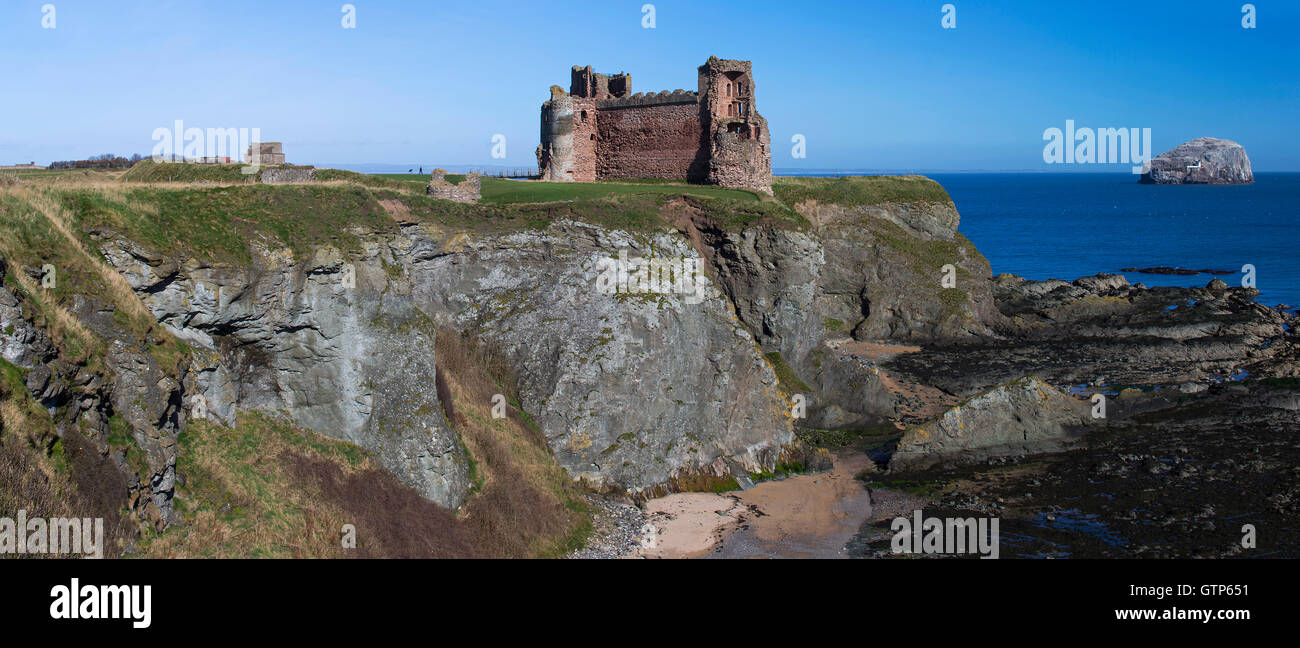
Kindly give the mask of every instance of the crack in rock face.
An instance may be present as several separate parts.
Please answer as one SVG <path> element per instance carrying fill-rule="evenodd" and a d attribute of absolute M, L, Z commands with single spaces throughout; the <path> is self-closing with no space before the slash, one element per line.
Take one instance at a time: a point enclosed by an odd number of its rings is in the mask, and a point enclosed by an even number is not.
<path fill-rule="evenodd" d="M 444 419 L 435 392 L 434 334 L 423 315 L 401 300 L 384 301 L 382 293 L 365 284 L 356 288 L 355 267 L 334 250 L 295 263 L 272 251 L 258 250 L 249 269 L 230 269 L 188 260 L 180 264 L 163 260 L 129 241 L 111 240 L 102 247 L 107 258 L 130 282 L 158 319 L 178 336 L 201 348 L 195 359 L 196 386 L 207 402 L 210 416 L 229 426 L 243 409 L 286 412 L 300 425 L 327 436 L 352 442 L 373 453 L 379 463 L 426 497 L 454 509 L 459 506 L 469 485 L 468 463 L 458 437 Z"/>
<path fill-rule="evenodd" d="M 602 260 L 619 257 L 700 260 L 692 246 L 677 233 L 634 234 L 568 221 L 556 221 L 545 231 L 527 231 L 467 242 L 454 254 L 432 255 L 429 250 L 446 249 L 451 240 L 407 227 L 413 246 L 410 280 L 412 302 L 459 330 L 472 330 L 513 358 L 523 399 L 559 462 L 571 475 L 594 489 L 635 492 L 665 484 L 678 475 L 700 473 L 722 476 L 732 474 L 728 459 L 752 472 L 773 464 L 781 450 L 793 441 L 791 422 L 774 373 L 724 295 L 707 281 L 702 295 L 670 292 L 604 294 L 596 288 Z"/>

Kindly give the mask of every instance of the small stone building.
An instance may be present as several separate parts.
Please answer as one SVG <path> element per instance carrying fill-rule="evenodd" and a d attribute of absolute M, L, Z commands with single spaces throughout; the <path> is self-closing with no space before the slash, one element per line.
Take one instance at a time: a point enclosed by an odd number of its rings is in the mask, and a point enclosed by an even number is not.
<path fill-rule="evenodd" d="M 256 143 L 250 144 L 244 162 L 248 164 L 271 165 L 281 165 L 287 163 L 284 155 L 281 142 L 274 142 Z"/>

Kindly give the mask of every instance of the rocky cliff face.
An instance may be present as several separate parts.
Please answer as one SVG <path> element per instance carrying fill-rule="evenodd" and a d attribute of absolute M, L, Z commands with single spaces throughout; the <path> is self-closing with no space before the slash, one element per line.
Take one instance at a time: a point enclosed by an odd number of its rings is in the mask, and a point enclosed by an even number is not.
<path fill-rule="evenodd" d="M 73 478 L 93 492 L 98 510 L 113 519 L 124 506 L 160 529 L 176 519 L 172 500 L 176 479 L 177 437 L 184 423 L 181 405 L 190 376 L 186 367 L 164 366 L 149 352 L 149 345 L 113 318 L 112 306 L 96 297 L 78 295 L 68 317 L 77 323 L 50 323 L 56 316 L 40 295 L 20 284 L 11 286 L 0 285 L 0 359 L 21 371 L 23 384 L 34 403 L 42 409 L 41 418 L 19 417 L 16 435 L 39 449 L 62 445 L 62 454 L 72 465 Z M 110 341 L 104 349 L 87 348 L 92 342 L 81 337 L 74 345 L 81 353 L 73 358 L 52 338 L 48 328 L 61 329 L 59 335 L 66 337 L 75 325 Z M 130 437 L 143 456 L 130 458 L 138 465 L 130 465 L 127 453 L 106 444 L 117 428 Z M 40 268 L 9 267 L 9 271 L 39 282 Z M 6 260 L 0 257 L 0 277 L 6 273 Z M 8 411 L 1 418 L 15 422 Z"/>
<path fill-rule="evenodd" d="M 382 464 L 433 500 L 455 507 L 468 488 L 464 450 L 442 417 L 435 393 L 434 323 L 473 331 L 514 359 L 526 410 L 536 419 L 562 467 L 595 488 L 636 491 L 694 472 L 720 475 L 772 466 L 793 435 L 774 373 L 724 297 L 707 284 L 693 294 L 604 294 L 597 290 L 598 262 L 609 256 L 690 258 L 695 252 L 676 234 L 637 235 L 563 220 L 546 229 L 481 236 L 417 225 L 406 226 L 400 236 L 370 236 L 360 252 L 347 257 L 329 248 L 308 259 L 294 259 L 279 250 L 256 250 L 251 268 L 229 268 L 163 258 L 116 237 L 102 244 L 106 257 L 126 277 L 162 323 L 206 353 L 196 381 L 211 415 L 229 422 L 244 408 L 287 412 L 302 425 L 326 435 L 351 441 L 377 454 Z"/>
<path fill-rule="evenodd" d="M 230 425 L 241 410 L 285 411 L 306 428 L 357 444 L 377 455 L 379 462 L 426 497 L 455 508 L 469 485 L 463 447 L 444 421 L 436 396 L 432 329 L 407 301 L 384 300 L 373 271 L 346 263 L 337 250 L 321 249 L 310 259 L 296 260 L 284 252 L 257 249 L 249 268 L 220 267 L 186 259 L 167 259 L 125 239 L 106 240 L 101 248 L 109 262 L 124 275 L 160 321 L 196 349 L 196 393 L 187 404 L 191 415 L 198 411 Z"/>
<path fill-rule="evenodd" d="M 640 489 L 665 483 L 674 476 L 700 472 L 721 475 L 773 465 L 781 449 L 793 439 L 787 405 L 780 395 L 775 374 L 726 298 L 707 279 L 697 293 L 602 293 L 596 288 L 602 261 L 626 252 L 629 258 L 700 259 L 677 231 L 637 234 L 562 219 L 547 228 L 482 238 L 425 227 L 405 228 L 411 244 L 409 285 L 412 301 L 461 330 L 470 329 L 503 348 L 515 360 L 526 408 L 536 419 L 559 461 L 573 476 L 597 488 Z"/>
<path fill-rule="evenodd" d="M 514 372 L 519 402 L 569 476 L 595 489 L 636 494 L 766 472 L 798 452 L 793 425 L 839 428 L 879 423 L 897 414 L 898 397 L 885 386 L 877 364 L 842 351 L 844 341 L 957 339 L 988 333 L 1000 315 L 990 306 L 988 264 L 956 231 L 957 213 L 948 202 L 881 202 L 853 207 L 808 201 L 797 208 L 812 226 L 765 218 L 740 226 L 715 222 L 728 214 L 683 196 L 661 207 L 661 225 L 627 230 L 562 216 L 526 228 L 415 218 L 385 203 L 394 220 L 350 229 L 345 249 L 326 245 L 281 250 L 264 237 L 249 237 L 248 260 L 215 262 L 177 252 L 162 254 L 106 226 L 90 231 L 113 276 L 148 309 L 142 317 L 188 344 L 180 366 L 161 366 L 148 340 L 135 340 L 117 326 L 115 308 L 78 295 L 74 317 L 108 341 L 103 377 L 48 376 L 53 346 L 39 339 L 40 327 L 18 323 L 0 341 L 5 357 L 27 368 L 31 393 L 52 404 L 69 384 L 99 385 L 95 438 L 106 437 L 109 415 L 121 417 L 145 455 L 147 482 L 137 489 L 167 520 L 174 486 L 178 439 L 188 419 L 202 416 L 230 426 L 246 411 L 282 413 L 304 428 L 362 446 L 385 468 L 426 498 L 452 508 L 462 504 L 472 482 L 473 463 L 437 396 L 439 369 L 433 343 L 441 326 L 468 334 L 504 355 Z M 619 256 L 705 268 L 699 284 L 642 291 L 633 284 L 602 292 L 601 279 Z M 807 397 L 808 419 L 793 420 L 791 392 Z"/>
<path fill-rule="evenodd" d="M 1149 170 L 1141 175 L 1140 182 L 1146 184 L 1248 184 L 1254 181 L 1250 162 L 1243 147 L 1238 143 L 1221 139 L 1202 137 L 1185 143 L 1152 159 Z"/>
<path fill-rule="evenodd" d="M 813 226 L 805 231 L 760 224 L 738 232 L 724 230 L 688 203 L 677 205 L 674 221 L 702 253 L 743 322 L 767 352 L 780 353 L 797 375 L 811 383 L 810 417 L 800 424 L 825 429 L 877 424 L 896 413 L 897 397 L 884 387 L 877 366 L 845 352 L 834 340 L 916 341 L 959 340 L 990 334 L 1005 322 L 993 303 L 990 265 L 957 230 L 959 217 L 951 203 L 892 203 L 851 207 L 805 201 L 796 208 Z"/>
<path fill-rule="evenodd" d="M 306 428 L 368 448 L 390 470 L 430 499 L 455 507 L 469 486 L 466 452 L 444 418 L 434 391 L 436 366 L 431 343 L 438 324 L 469 332 L 503 351 L 515 366 L 524 408 L 539 425 L 558 461 L 573 477 L 597 489 L 638 492 L 693 476 L 738 477 L 773 466 L 793 442 L 791 410 L 772 363 L 785 363 L 806 380 L 811 413 L 804 425 L 835 427 L 879 423 L 895 413 L 896 397 L 883 387 L 876 366 L 839 352 L 827 340 L 960 338 L 989 331 L 992 309 L 987 262 L 955 231 L 958 216 L 951 205 L 800 206 L 814 226 L 806 231 L 764 222 L 738 229 L 720 227 L 686 199 L 665 208 L 674 229 L 635 233 L 561 218 L 544 229 L 478 233 L 426 224 L 404 224 L 397 235 L 359 232 L 361 250 L 318 249 L 309 259 L 255 246 L 247 268 L 164 257 L 119 236 L 107 238 L 100 249 L 160 321 L 195 348 L 194 385 L 209 416 L 230 424 L 241 410 L 285 411 Z M 603 260 L 619 256 L 700 261 L 708 274 L 698 291 L 604 294 L 597 288 Z M 941 286 L 948 263 L 955 287 Z"/>

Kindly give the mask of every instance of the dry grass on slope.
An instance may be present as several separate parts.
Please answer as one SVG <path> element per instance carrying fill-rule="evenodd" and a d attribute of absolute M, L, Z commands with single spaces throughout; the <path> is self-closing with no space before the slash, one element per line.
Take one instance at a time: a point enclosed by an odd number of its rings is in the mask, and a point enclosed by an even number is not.
<path fill-rule="evenodd" d="M 61 439 L 56 436 L 48 413 L 30 395 L 22 383 L 20 369 L 0 358 L 0 515 L 11 517 L 24 510 L 29 519 L 63 517 L 102 518 L 104 531 L 103 556 L 118 556 L 137 532 L 135 523 L 125 514 L 127 485 L 124 477 L 109 457 L 103 455 L 78 429 L 66 429 Z"/>
<path fill-rule="evenodd" d="M 551 456 L 540 434 L 515 407 L 504 420 L 491 418 L 492 395 L 511 392 L 505 362 L 453 331 L 441 330 L 437 336 L 438 394 L 470 454 L 474 487 L 460 511 L 453 511 L 425 499 L 380 467 L 356 446 L 304 431 L 272 416 L 245 412 L 234 429 L 191 421 L 181 439 L 177 508 L 185 523 L 145 540 L 143 554 L 150 557 L 308 557 L 431 558 L 560 556 L 581 545 L 590 529 L 590 516 L 581 495 Z M 340 540 L 345 523 L 356 528 L 356 549 L 343 549 Z"/>
<path fill-rule="evenodd" d="M 374 557 L 557 557 L 581 546 L 591 529 L 590 514 L 580 493 L 553 459 L 539 431 L 517 407 L 508 407 L 506 418 L 492 418 L 493 396 L 500 393 L 514 404 L 512 381 L 506 361 L 453 330 L 439 329 L 435 351 L 439 368 L 436 388 L 447 418 L 462 438 L 471 458 L 471 494 L 458 513 L 418 497 L 388 473 L 372 470 L 348 473 L 335 464 L 309 457 L 294 458 L 292 468 L 298 481 L 317 490 L 324 500 L 338 503 L 358 530 L 358 555 Z"/>

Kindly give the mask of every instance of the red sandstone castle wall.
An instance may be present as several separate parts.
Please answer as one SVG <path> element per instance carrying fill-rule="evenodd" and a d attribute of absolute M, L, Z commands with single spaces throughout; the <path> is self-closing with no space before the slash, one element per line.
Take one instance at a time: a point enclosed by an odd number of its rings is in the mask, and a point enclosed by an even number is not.
<path fill-rule="evenodd" d="M 702 152 L 702 132 L 698 103 L 600 109 L 597 124 L 596 174 L 598 178 L 644 177 L 700 180 L 708 174 L 707 150 Z"/>

